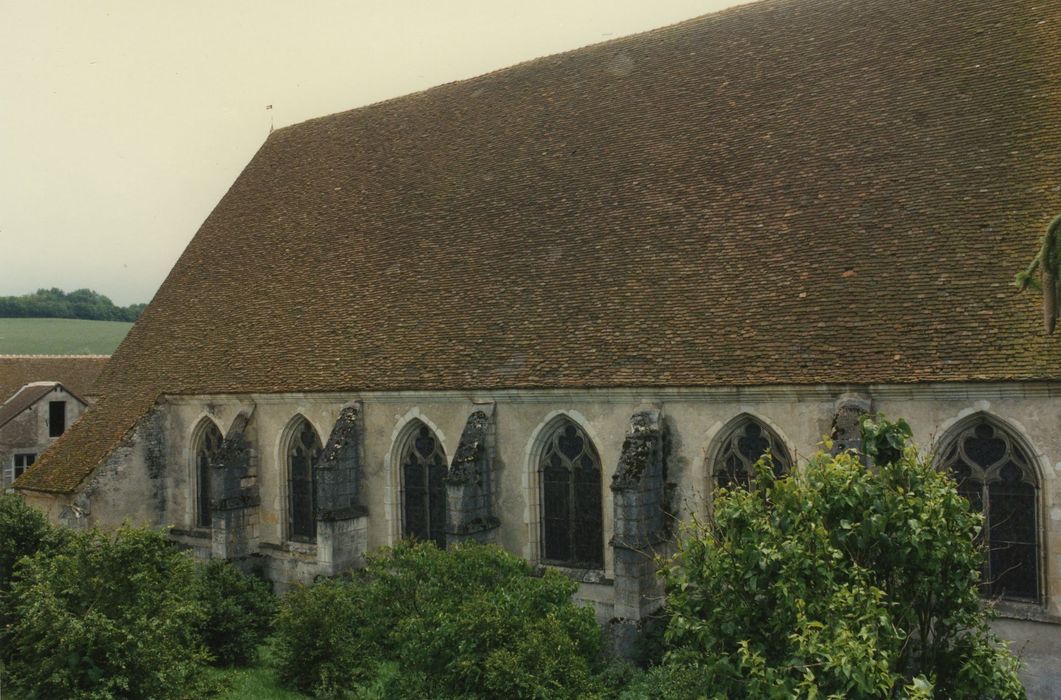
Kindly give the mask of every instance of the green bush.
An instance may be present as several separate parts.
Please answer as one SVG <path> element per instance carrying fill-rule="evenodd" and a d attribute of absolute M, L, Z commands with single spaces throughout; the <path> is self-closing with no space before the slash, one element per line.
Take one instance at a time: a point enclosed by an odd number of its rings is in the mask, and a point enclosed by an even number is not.
<path fill-rule="evenodd" d="M 51 526 L 40 511 L 25 504 L 21 498 L 13 494 L 0 494 L 0 662 L 4 661 L 11 646 L 9 636 L 14 620 L 11 608 L 10 592 L 16 565 L 23 557 L 30 557 L 39 552 L 51 552 L 61 545 L 65 531 Z"/>
<path fill-rule="evenodd" d="M 379 693 L 436 697 L 587 697 L 602 689 L 596 674 L 602 637 L 591 610 L 577 606 L 570 600 L 578 584 L 552 571 L 535 578 L 524 561 L 493 546 L 465 545 L 443 551 L 430 544 L 404 544 L 373 558 L 353 582 L 328 581 L 311 588 L 297 588 L 283 599 L 277 625 L 277 647 L 281 679 L 299 688 L 326 697 L 348 691 L 367 698 Z M 391 673 L 396 663 L 401 669 L 400 677 Z"/>
<path fill-rule="evenodd" d="M 257 577 L 245 574 L 228 562 L 213 559 L 200 568 L 198 595 L 206 613 L 199 633 L 217 665 L 247 665 L 255 660 L 257 648 L 271 629 L 276 609 L 276 600 L 268 583 Z"/>
<path fill-rule="evenodd" d="M 360 587 L 347 580 L 327 579 L 311 587 L 297 586 L 282 597 L 275 623 L 274 660 L 281 682 L 296 689 L 323 697 L 338 696 L 365 677 L 365 666 L 378 656 L 373 652 L 366 653 L 361 627 L 366 620 Z"/>
<path fill-rule="evenodd" d="M 123 527 L 113 534 L 94 531 L 71 533 L 55 552 L 42 551 L 18 563 L 9 599 L 14 621 L 5 640 L 6 688 L 39 698 L 182 698 L 199 696 L 203 690 L 198 684 L 203 663 L 208 657 L 198 633 L 203 621 L 203 609 L 197 598 L 195 565 L 190 558 L 175 549 L 162 534 L 148 530 Z"/>
<path fill-rule="evenodd" d="M 60 533 L 48 523 L 44 515 L 40 511 L 25 504 L 19 496 L 12 494 L 0 494 L 0 597 L 9 590 L 16 562 L 23 557 L 34 555 L 39 549 L 51 549 L 58 545 L 61 538 Z"/>
<path fill-rule="evenodd" d="M 905 697 L 1018 698 L 1025 696 L 1016 675 L 1018 663 L 989 630 L 977 586 L 982 555 L 973 543 L 981 523 L 948 476 L 937 471 L 887 434 L 904 436 L 905 427 L 876 419 L 872 440 L 883 447 L 876 470 L 867 470 L 854 455 L 816 454 L 804 470 L 776 479 L 766 458 L 758 466 L 753 490 L 722 491 L 715 498 L 714 523 L 689 525 L 679 540 L 677 554 L 666 568 L 669 649 L 664 666 L 646 675 L 647 698 L 824 696 L 868 698 Z"/>

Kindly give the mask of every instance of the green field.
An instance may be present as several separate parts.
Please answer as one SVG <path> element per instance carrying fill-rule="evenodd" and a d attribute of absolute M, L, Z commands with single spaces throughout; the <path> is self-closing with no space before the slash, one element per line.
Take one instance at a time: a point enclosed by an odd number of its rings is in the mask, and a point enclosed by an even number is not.
<path fill-rule="evenodd" d="M 112 354 L 133 325 L 127 322 L 37 318 L 0 318 L 0 354 Z"/>

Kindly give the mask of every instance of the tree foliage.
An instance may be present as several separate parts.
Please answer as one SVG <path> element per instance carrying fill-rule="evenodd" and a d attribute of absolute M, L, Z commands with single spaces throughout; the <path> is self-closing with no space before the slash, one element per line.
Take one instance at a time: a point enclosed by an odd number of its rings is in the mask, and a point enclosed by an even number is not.
<path fill-rule="evenodd" d="M 57 288 L 38 290 L 31 294 L 19 296 L 0 297 L 0 318 L 62 318 L 92 320 L 103 320 L 133 322 L 138 319 L 147 304 L 135 304 L 125 307 L 116 306 L 108 297 L 88 289 L 79 289 L 69 293 Z"/>
<path fill-rule="evenodd" d="M 231 564 L 222 560 L 212 559 L 199 569 L 198 595 L 205 612 L 200 631 L 203 640 L 215 663 L 223 666 L 246 665 L 255 660 L 257 649 L 271 629 L 276 609 L 276 599 L 269 584 L 257 576 L 245 574 Z"/>
<path fill-rule="evenodd" d="M 16 564 L 22 558 L 32 556 L 41 550 L 53 550 L 62 540 L 62 531 L 58 531 L 50 525 L 42 512 L 25 504 L 19 496 L 12 494 L 0 494 L 0 596 L 6 594 L 10 587 Z"/>
<path fill-rule="evenodd" d="M 365 696 L 458 698 L 555 698 L 592 696 L 601 689 L 594 670 L 601 650 L 601 633 L 591 610 L 576 606 L 570 598 L 578 585 L 554 571 L 535 578 L 525 561 L 493 546 L 465 545 L 441 551 L 430 543 L 404 544 L 371 558 L 366 569 L 353 581 L 326 581 L 309 588 L 297 588 L 283 598 L 277 622 L 277 653 L 281 678 L 289 684 L 324 697 L 350 692 Z"/>
<path fill-rule="evenodd" d="M 199 635 L 205 612 L 197 596 L 195 565 L 187 555 L 178 551 L 162 534 L 149 530 L 123 527 L 111 535 L 95 530 L 70 533 L 56 551 L 41 550 L 18 563 L 8 600 L 13 621 L 3 636 L 4 688 L 18 696 L 48 698 L 183 698 L 201 695 L 202 664 L 209 658 Z"/>
<path fill-rule="evenodd" d="M 755 488 L 717 493 L 712 523 L 691 523 L 679 538 L 677 555 L 665 568 L 671 621 L 666 635 L 670 648 L 665 663 L 644 681 L 652 697 L 832 697 L 855 698 L 930 697 L 965 698 L 1021 698 L 1024 694 L 1016 675 L 1018 663 L 989 630 L 977 586 L 982 557 L 973 541 L 982 524 L 948 476 L 933 469 L 903 443 L 909 428 L 874 417 L 866 441 L 878 448 L 877 469 L 866 469 L 855 454 L 816 454 L 803 469 L 776 479 L 766 456 L 756 467 Z"/>

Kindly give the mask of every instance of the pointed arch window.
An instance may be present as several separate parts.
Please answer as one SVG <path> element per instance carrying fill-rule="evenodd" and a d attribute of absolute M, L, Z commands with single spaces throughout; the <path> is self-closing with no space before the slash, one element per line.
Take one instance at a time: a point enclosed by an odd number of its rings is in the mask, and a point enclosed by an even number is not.
<path fill-rule="evenodd" d="M 980 535 L 986 554 L 982 582 L 985 595 L 1028 602 L 1038 602 L 1040 598 L 1038 533 L 1039 527 L 1038 477 L 1027 450 L 1007 431 L 983 416 L 958 433 L 941 453 L 940 464 L 951 472 L 958 484 L 958 490 L 985 519 L 985 526 Z"/>
<path fill-rule="evenodd" d="M 210 496 L 211 484 L 211 466 L 216 463 L 220 454 L 223 438 L 220 430 L 214 422 L 207 417 L 205 427 L 199 432 L 195 452 L 196 478 L 196 523 L 199 528 L 211 528 Z"/>
<path fill-rule="evenodd" d="M 446 503 L 447 499 L 444 479 L 447 473 L 447 461 L 440 442 L 429 427 L 420 423 L 407 440 L 402 455 L 403 502 L 404 536 L 423 541 L 432 541 L 441 548 L 445 548 Z"/>
<path fill-rule="evenodd" d="M 316 467 L 322 451 L 322 444 L 315 430 L 308 420 L 302 417 L 294 430 L 286 452 L 287 456 L 289 504 L 289 531 L 291 539 L 310 542 L 315 541 L 316 535 L 315 495 L 316 491 Z"/>
<path fill-rule="evenodd" d="M 543 558 L 546 562 L 573 568 L 603 569 L 603 530 L 601 484 L 601 461 L 591 441 L 581 428 L 569 420 L 564 420 L 554 428 L 547 438 L 539 467 L 539 474 L 541 483 Z"/>
<path fill-rule="evenodd" d="M 792 465 L 791 458 L 784 444 L 774 432 L 757 420 L 749 416 L 745 416 L 724 434 L 714 460 L 713 471 L 716 487 L 729 488 L 740 487 L 745 488 L 749 486 L 754 465 L 768 449 L 772 458 L 775 475 L 780 476 L 788 472 Z"/>

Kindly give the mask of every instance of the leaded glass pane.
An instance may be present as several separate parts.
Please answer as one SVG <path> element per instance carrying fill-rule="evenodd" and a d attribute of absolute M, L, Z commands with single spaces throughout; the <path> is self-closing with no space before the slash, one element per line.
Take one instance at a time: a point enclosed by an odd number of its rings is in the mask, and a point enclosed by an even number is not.
<path fill-rule="evenodd" d="M 1034 514 L 1036 502 L 1034 488 L 1026 483 L 1016 482 L 996 482 L 989 485 L 990 520 L 989 529 L 990 546 L 991 594 L 1001 596 L 1033 599 L 1037 597 L 1036 535 Z"/>
<path fill-rule="evenodd" d="M 574 509 L 570 499 L 572 477 L 570 470 L 562 466 L 556 467 L 548 465 L 543 474 L 543 494 L 545 558 L 554 561 L 564 561 L 573 559 L 570 534 L 572 526 L 571 515 Z"/>
<path fill-rule="evenodd" d="M 220 430 L 212 421 L 208 421 L 208 425 L 201 433 L 196 451 L 196 522 L 199 527 L 211 527 L 210 494 L 211 465 L 217 462 L 223 440 Z"/>
<path fill-rule="evenodd" d="M 421 424 L 407 444 L 402 459 L 404 535 L 410 538 L 433 542 L 440 547 L 445 548 L 446 501 L 445 478 L 447 471 L 447 463 L 440 443 L 428 426 Z"/>
<path fill-rule="evenodd" d="M 601 486 L 601 471 L 594 466 L 590 457 L 584 455 L 580 461 L 580 468 L 573 470 L 573 493 L 575 501 L 574 513 L 574 534 L 575 560 L 582 562 L 602 564 L 603 541 L 600 515 L 602 511 Z"/>
<path fill-rule="evenodd" d="M 600 460 L 587 436 L 573 423 L 565 421 L 552 434 L 548 440 L 541 460 L 543 556 L 549 562 L 576 568 L 603 568 L 603 531 Z"/>
<path fill-rule="evenodd" d="M 315 494 L 316 488 L 316 466 L 323 448 L 315 431 L 308 421 L 302 419 L 288 452 L 289 502 L 290 533 L 293 539 L 313 540 L 316 536 Z"/>

